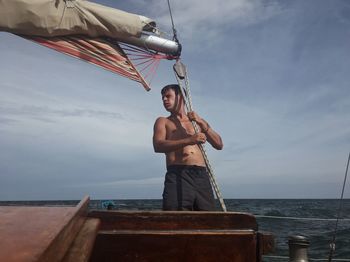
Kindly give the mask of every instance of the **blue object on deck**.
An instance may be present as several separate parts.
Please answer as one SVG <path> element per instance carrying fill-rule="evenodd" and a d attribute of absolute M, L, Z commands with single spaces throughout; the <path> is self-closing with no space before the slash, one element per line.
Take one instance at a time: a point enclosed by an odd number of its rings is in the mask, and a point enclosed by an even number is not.
<path fill-rule="evenodd" d="M 109 210 L 116 206 L 114 202 L 111 200 L 105 200 L 104 202 L 103 200 L 101 204 L 103 209 L 105 209 Z"/>

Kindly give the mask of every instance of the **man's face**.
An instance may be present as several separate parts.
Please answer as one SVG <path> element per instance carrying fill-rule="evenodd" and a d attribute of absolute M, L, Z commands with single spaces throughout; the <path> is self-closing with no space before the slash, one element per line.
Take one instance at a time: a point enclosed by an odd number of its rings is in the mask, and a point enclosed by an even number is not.
<path fill-rule="evenodd" d="M 179 106 L 179 100 L 180 96 L 175 94 L 175 91 L 172 89 L 167 89 L 162 95 L 162 99 L 164 108 L 169 112 L 173 112 L 177 110 Z"/>

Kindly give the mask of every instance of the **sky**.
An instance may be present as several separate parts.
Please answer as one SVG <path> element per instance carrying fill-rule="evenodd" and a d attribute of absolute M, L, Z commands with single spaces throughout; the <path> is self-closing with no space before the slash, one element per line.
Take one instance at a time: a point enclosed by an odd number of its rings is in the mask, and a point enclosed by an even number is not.
<path fill-rule="evenodd" d="M 187 1 L 171 0 L 171 6 L 178 37 L 183 46 L 182 61 L 188 68 L 194 110 L 207 121 L 222 137 L 225 149 L 218 151 L 207 145 L 206 149 L 223 198 L 340 198 L 350 145 L 350 2 L 346 0 L 279 1 L 275 0 L 197 0 Z M 166 168 L 164 155 L 154 153 L 152 144 L 153 124 L 158 116 L 168 116 L 161 103 L 160 89 L 165 85 L 176 82 L 172 69 L 173 61 L 162 61 L 152 84 L 151 92 L 146 92 L 140 84 L 92 65 L 48 49 L 9 33 L 0 32 L 0 200 L 57 200 L 80 199 L 87 195 L 94 199 L 161 199 Z M 171 23 L 166 1 L 150 0 L 112 1 L 96 0 L 97 3 L 150 17 L 165 31 L 171 33 Z M 345 197 L 350 198 L 350 189 L 348 184 L 345 189 Z"/>

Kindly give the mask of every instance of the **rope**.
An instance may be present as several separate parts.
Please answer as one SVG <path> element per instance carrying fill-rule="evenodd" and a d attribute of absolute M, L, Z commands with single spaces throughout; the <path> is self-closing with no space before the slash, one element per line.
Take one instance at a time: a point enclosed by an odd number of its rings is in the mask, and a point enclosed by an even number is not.
<path fill-rule="evenodd" d="M 179 42 L 177 38 L 177 34 L 174 24 L 172 13 L 171 9 L 170 2 L 171 1 L 167 0 L 169 10 L 172 26 L 173 34 L 173 38 L 177 43 Z"/>
<path fill-rule="evenodd" d="M 344 194 L 347 177 L 349 165 L 350 159 L 350 151 L 349 154 L 346 168 L 344 180 L 342 190 L 339 206 L 336 223 L 333 237 L 332 241 L 330 245 L 330 251 L 328 261 L 331 262 L 332 260 L 333 253 L 335 249 L 335 243 L 338 226 L 339 218 L 341 213 L 343 201 Z"/>
<path fill-rule="evenodd" d="M 308 260 L 313 261 L 328 261 L 328 259 L 315 259 L 311 258 Z M 346 259 L 342 259 L 341 258 L 337 259 L 333 259 L 333 261 L 348 261 L 349 262 L 350 260 L 350 259 L 344 258 Z"/>
<path fill-rule="evenodd" d="M 335 221 L 339 218 L 334 219 L 320 218 L 310 218 L 296 217 L 292 217 L 276 216 L 272 216 L 258 215 L 253 215 L 258 218 L 263 218 L 280 219 L 297 220 L 314 221 Z M 342 218 L 344 219 L 339 219 L 345 221 L 350 221 L 350 219 Z"/>
<path fill-rule="evenodd" d="M 264 258 L 281 259 L 289 260 L 289 257 L 285 256 L 281 256 L 267 255 L 263 255 Z M 318 258 L 309 258 L 309 261 L 328 261 L 328 259 Z M 333 261 L 345 261 L 350 262 L 350 259 L 346 258 L 335 258 L 337 259 L 333 259 Z"/>
<path fill-rule="evenodd" d="M 155 34 L 159 36 L 164 36 L 171 37 L 171 33 L 169 32 L 163 31 L 158 28 L 159 27 L 154 26 L 150 23 L 145 23 L 144 21 L 143 25 L 144 24 L 153 29 L 154 29 L 153 32 Z"/>
<path fill-rule="evenodd" d="M 221 207 L 224 212 L 227 212 L 227 209 L 223 199 L 218 185 L 215 178 L 214 173 L 209 161 L 205 148 L 203 144 L 198 144 L 199 147 L 203 156 L 208 171 L 211 184 L 220 203 Z M 190 92 L 189 83 L 187 75 L 187 69 L 185 69 L 185 89 L 183 88 L 181 78 L 177 75 L 176 71 L 175 74 L 176 78 L 181 90 L 182 96 L 184 99 L 187 112 L 189 112 L 193 111 L 192 101 Z M 197 123 L 194 121 L 192 121 L 192 124 L 196 134 L 197 132 L 198 134 L 199 130 Z M 186 95 L 185 95 L 183 90 L 186 90 Z"/>
<path fill-rule="evenodd" d="M 135 69 L 142 78 L 142 83 L 147 86 L 147 91 L 149 88 L 158 68 L 161 59 L 174 59 L 178 57 L 170 55 L 160 54 L 151 50 L 147 49 L 147 47 L 139 47 L 133 46 L 129 44 L 115 42 L 120 46 L 122 51 L 124 52 L 128 59 L 130 63 Z"/>
<path fill-rule="evenodd" d="M 263 255 L 264 258 L 281 259 L 286 259 L 287 260 L 288 259 L 289 261 L 289 257 L 285 256 L 270 255 Z"/>

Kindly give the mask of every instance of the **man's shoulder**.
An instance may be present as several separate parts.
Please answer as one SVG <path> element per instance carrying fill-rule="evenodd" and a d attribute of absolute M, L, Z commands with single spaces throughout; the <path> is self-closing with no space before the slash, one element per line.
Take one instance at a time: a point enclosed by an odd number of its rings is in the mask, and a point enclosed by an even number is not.
<path fill-rule="evenodd" d="M 168 122 L 169 121 L 168 117 L 166 117 L 160 116 L 162 117 L 158 117 L 155 122 L 156 124 L 159 123 L 159 124 Z"/>
<path fill-rule="evenodd" d="M 154 127 L 154 133 L 159 132 L 159 130 L 166 130 L 169 124 L 168 125 L 168 121 L 169 121 L 167 117 L 158 117 L 155 122 Z"/>

